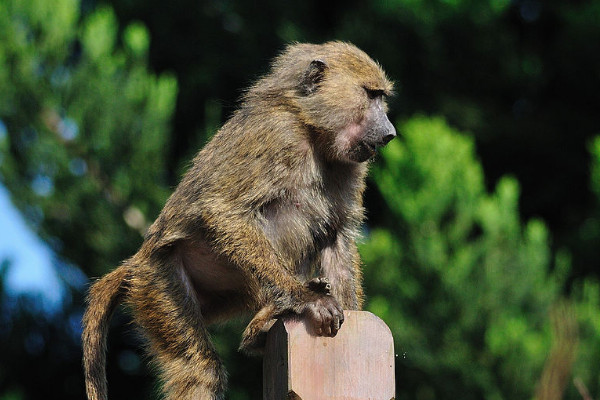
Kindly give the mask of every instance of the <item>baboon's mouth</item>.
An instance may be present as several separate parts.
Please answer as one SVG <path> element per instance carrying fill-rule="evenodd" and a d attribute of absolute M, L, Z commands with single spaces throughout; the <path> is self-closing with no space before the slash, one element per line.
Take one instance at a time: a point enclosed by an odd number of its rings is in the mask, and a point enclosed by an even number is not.
<path fill-rule="evenodd" d="M 352 159 L 357 162 L 362 162 L 366 161 L 375 155 L 377 151 L 377 146 L 371 143 L 365 141 L 361 141 L 355 148 L 351 155 Z"/>
<path fill-rule="evenodd" d="M 373 155 L 376 153 L 379 146 L 378 145 L 363 141 L 362 143 L 362 147 L 366 149 L 365 150 L 369 152 Z"/>

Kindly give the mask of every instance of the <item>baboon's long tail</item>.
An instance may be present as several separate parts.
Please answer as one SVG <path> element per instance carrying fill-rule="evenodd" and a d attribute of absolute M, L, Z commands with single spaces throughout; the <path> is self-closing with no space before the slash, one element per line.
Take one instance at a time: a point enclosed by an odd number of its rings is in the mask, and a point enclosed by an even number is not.
<path fill-rule="evenodd" d="M 88 306 L 83 317 L 83 331 L 82 338 L 84 370 L 87 396 L 89 400 L 107 400 L 107 383 L 105 367 L 106 361 L 106 340 L 110 319 L 115 309 L 122 299 L 124 292 L 124 283 L 129 272 L 130 265 L 125 263 L 96 282 L 91 286 L 88 296 Z"/>

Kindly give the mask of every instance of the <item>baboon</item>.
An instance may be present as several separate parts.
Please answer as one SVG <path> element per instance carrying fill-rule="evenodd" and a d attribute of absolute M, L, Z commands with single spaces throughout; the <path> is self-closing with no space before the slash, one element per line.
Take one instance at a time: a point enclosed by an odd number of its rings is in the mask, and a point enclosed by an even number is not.
<path fill-rule="evenodd" d="M 288 314 L 300 315 L 316 335 L 334 336 L 343 322 L 343 309 L 359 310 L 363 302 L 360 262 L 355 241 L 364 217 L 362 200 L 368 163 L 378 148 L 394 138 L 396 133 L 386 114 L 385 97 L 392 93 L 393 87 L 380 66 L 355 46 L 341 42 L 329 42 L 321 45 L 291 44 L 273 61 L 271 70 L 244 93 L 239 108 L 198 154 L 155 222 L 151 225 L 138 252 L 91 286 L 84 318 L 83 345 L 87 396 L 89 400 L 106 400 L 105 352 L 108 323 L 114 308 L 122 301 L 132 310 L 133 318 L 148 341 L 148 350 L 158 368 L 165 396 L 169 399 L 223 399 L 227 375 L 207 334 L 207 325 L 247 312 L 256 313 L 243 334 L 241 349 L 250 352 L 261 350 L 266 332 L 275 318 Z"/>

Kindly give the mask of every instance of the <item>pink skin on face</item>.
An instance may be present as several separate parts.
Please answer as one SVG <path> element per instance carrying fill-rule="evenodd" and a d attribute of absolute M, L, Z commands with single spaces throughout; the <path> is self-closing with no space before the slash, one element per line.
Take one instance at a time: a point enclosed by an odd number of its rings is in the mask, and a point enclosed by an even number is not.
<path fill-rule="evenodd" d="M 362 118 L 359 122 L 351 123 L 341 130 L 339 134 L 335 138 L 334 145 L 334 149 L 338 155 L 344 158 L 347 158 L 347 154 L 350 149 L 359 141 L 363 134 L 365 129 L 367 118 Z"/>

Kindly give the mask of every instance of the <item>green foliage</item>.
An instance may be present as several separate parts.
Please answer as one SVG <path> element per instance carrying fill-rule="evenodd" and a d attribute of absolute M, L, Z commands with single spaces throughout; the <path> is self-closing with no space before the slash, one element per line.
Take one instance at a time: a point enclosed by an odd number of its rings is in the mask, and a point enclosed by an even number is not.
<path fill-rule="evenodd" d="M 473 140 L 455 131 L 439 118 L 416 117 L 401 126 L 402 139 L 391 142 L 383 151 L 383 163 L 373 170 L 374 180 L 389 210 L 390 227 L 372 230 L 361 248 L 366 268 L 365 276 L 369 297 L 368 308 L 388 322 L 395 336 L 398 356 L 399 398 L 448 398 L 475 399 L 526 398 L 532 396 L 550 348 L 551 334 L 548 323 L 548 312 L 559 299 L 569 268 L 568 259 L 563 256 L 556 259 L 552 270 L 547 227 L 536 219 L 522 225 L 518 212 L 519 185 L 513 178 L 501 178 L 493 193 L 486 193 L 482 169 L 474 154 Z M 590 296 L 598 294 L 587 283 L 578 305 L 588 312 L 579 314 L 583 320 L 599 313 L 600 309 Z M 594 331 L 583 335 L 585 343 L 598 341 L 597 325 L 590 321 L 586 326 Z M 584 369 L 596 364 L 600 359 L 595 353 L 577 364 Z M 598 376 L 580 374 L 588 382 L 598 382 Z"/>
<path fill-rule="evenodd" d="M 574 284 L 572 297 L 577 300 L 576 307 L 580 333 L 580 342 L 578 355 L 578 362 L 575 366 L 574 375 L 580 377 L 585 382 L 589 382 L 588 388 L 597 398 L 600 391 L 600 346 L 600 283 L 592 279 L 581 279 Z M 596 205 L 595 212 L 589 216 L 586 222 L 582 227 L 581 238 L 595 243 L 597 250 L 600 237 L 600 136 L 596 136 L 591 142 L 589 147 L 591 155 L 591 187 L 596 195 Z"/>
<path fill-rule="evenodd" d="M 574 376 L 580 378 L 586 385 L 592 394 L 593 398 L 597 398 L 600 391 L 600 283 L 592 280 L 585 280 L 577 283 L 574 288 L 572 297 L 576 300 L 576 313 L 579 326 L 579 333 L 580 339 L 577 354 L 577 361 L 573 373 Z"/>
<path fill-rule="evenodd" d="M 98 276 L 132 253 L 141 241 L 140 235 L 164 203 L 177 170 L 222 123 L 245 84 L 265 70 L 265 62 L 289 40 L 321 42 L 333 38 L 353 41 L 380 61 L 398 84 L 398 92 L 390 111 L 405 118 L 417 112 L 442 113 L 455 127 L 473 132 L 494 189 L 490 194 L 484 184 L 483 168 L 475 156 L 475 141 L 449 127 L 441 118 L 414 117 L 402 126 L 403 138 L 391 142 L 373 171 L 374 189 L 387 205 L 378 210 L 367 204 L 372 221 L 386 220 L 382 225 L 373 224 L 362 247 L 369 309 L 385 319 L 396 337 L 398 398 L 417 399 L 531 398 L 554 339 L 547 316 L 572 278 L 571 257 L 580 273 L 594 271 L 600 237 L 600 137 L 591 142 L 591 188 L 597 199 L 586 198 L 581 181 L 588 171 L 582 143 L 597 133 L 598 53 L 598 0 L 578 3 L 495 0 L 405 0 L 338 3 L 308 2 L 272 2 L 258 9 L 252 2 L 230 1 L 197 2 L 113 1 L 124 24 L 118 24 L 114 12 L 106 6 L 80 13 L 91 4 L 74 0 L 1 0 L 0 5 L 0 179 L 31 224 L 61 256 L 79 265 L 91 276 Z M 0 399 L 46 398 L 54 381 L 63 384 L 52 391 L 58 399 L 83 397 L 77 333 L 82 302 L 77 292 L 69 306 L 55 317 L 36 315 L 28 306 L 37 299 L 19 299 L 0 317 Z M 600 394 L 600 284 L 580 276 L 567 290 L 577 317 L 580 339 L 573 374 L 581 379 L 596 399 Z M 109 343 L 109 379 L 112 398 L 147 398 L 152 387 L 123 317 L 118 314 Z M 243 325 L 238 322 L 228 329 L 215 328 L 215 343 L 230 372 L 230 399 L 260 398 L 260 360 L 249 360 L 235 351 Z M 149 58 L 156 69 L 174 68 L 181 86 L 175 136 L 168 137 L 178 85 L 173 77 L 148 72 Z M 557 247 L 550 251 L 548 227 L 538 219 L 521 222 L 519 201 L 530 215 L 542 215 L 550 224 Z M 526 195 L 522 199 L 516 177 L 496 178 L 509 169 L 517 175 Z M 142 18 L 152 32 L 152 48 L 146 27 L 131 17 Z M 581 398 L 571 384 L 565 398 Z M 31 349 L 31 337 L 47 345 Z"/>
<path fill-rule="evenodd" d="M 0 3 L 0 180 L 11 192 L 13 201 L 21 210 L 31 225 L 61 257 L 78 265 L 92 276 L 98 276 L 132 253 L 141 241 L 141 234 L 163 204 L 169 192 L 165 177 L 165 162 L 169 145 L 170 119 L 174 109 L 177 84 L 171 75 L 156 76 L 148 71 L 149 34 L 141 23 L 131 23 L 120 33 L 114 13 L 108 8 L 102 8 L 82 17 L 78 0 L 5 0 Z M 8 399 L 35 398 L 82 398 L 84 394 L 79 337 L 84 294 L 68 287 L 63 309 L 42 316 L 36 304 L 43 301 L 33 296 L 11 297 L 6 294 L 0 276 L 1 341 L 0 397 Z M 109 371 L 121 371 L 110 379 L 124 396 L 146 398 L 152 387 L 148 383 L 148 371 L 143 368 L 128 368 L 122 361 L 140 343 L 124 333 L 126 326 L 122 317 L 109 341 L 114 352 L 108 357 Z M 56 269 L 69 282 L 68 270 Z"/>
<path fill-rule="evenodd" d="M 140 240 L 140 234 L 154 217 L 168 195 L 164 172 L 170 119 L 174 108 L 177 85 L 173 77 L 166 75 L 157 77 L 147 71 L 149 36 L 143 25 L 135 22 L 126 27 L 121 38 L 114 13 L 108 8 L 100 8 L 81 21 L 76 0 L 30 1 L 8 0 L 0 3 L 0 116 L 7 132 L 1 139 L 2 153 L 0 168 L 1 180 L 11 191 L 15 202 L 36 228 L 70 259 L 95 275 L 104 272 L 133 250 Z M 72 246 L 81 241 L 84 246 Z"/>

